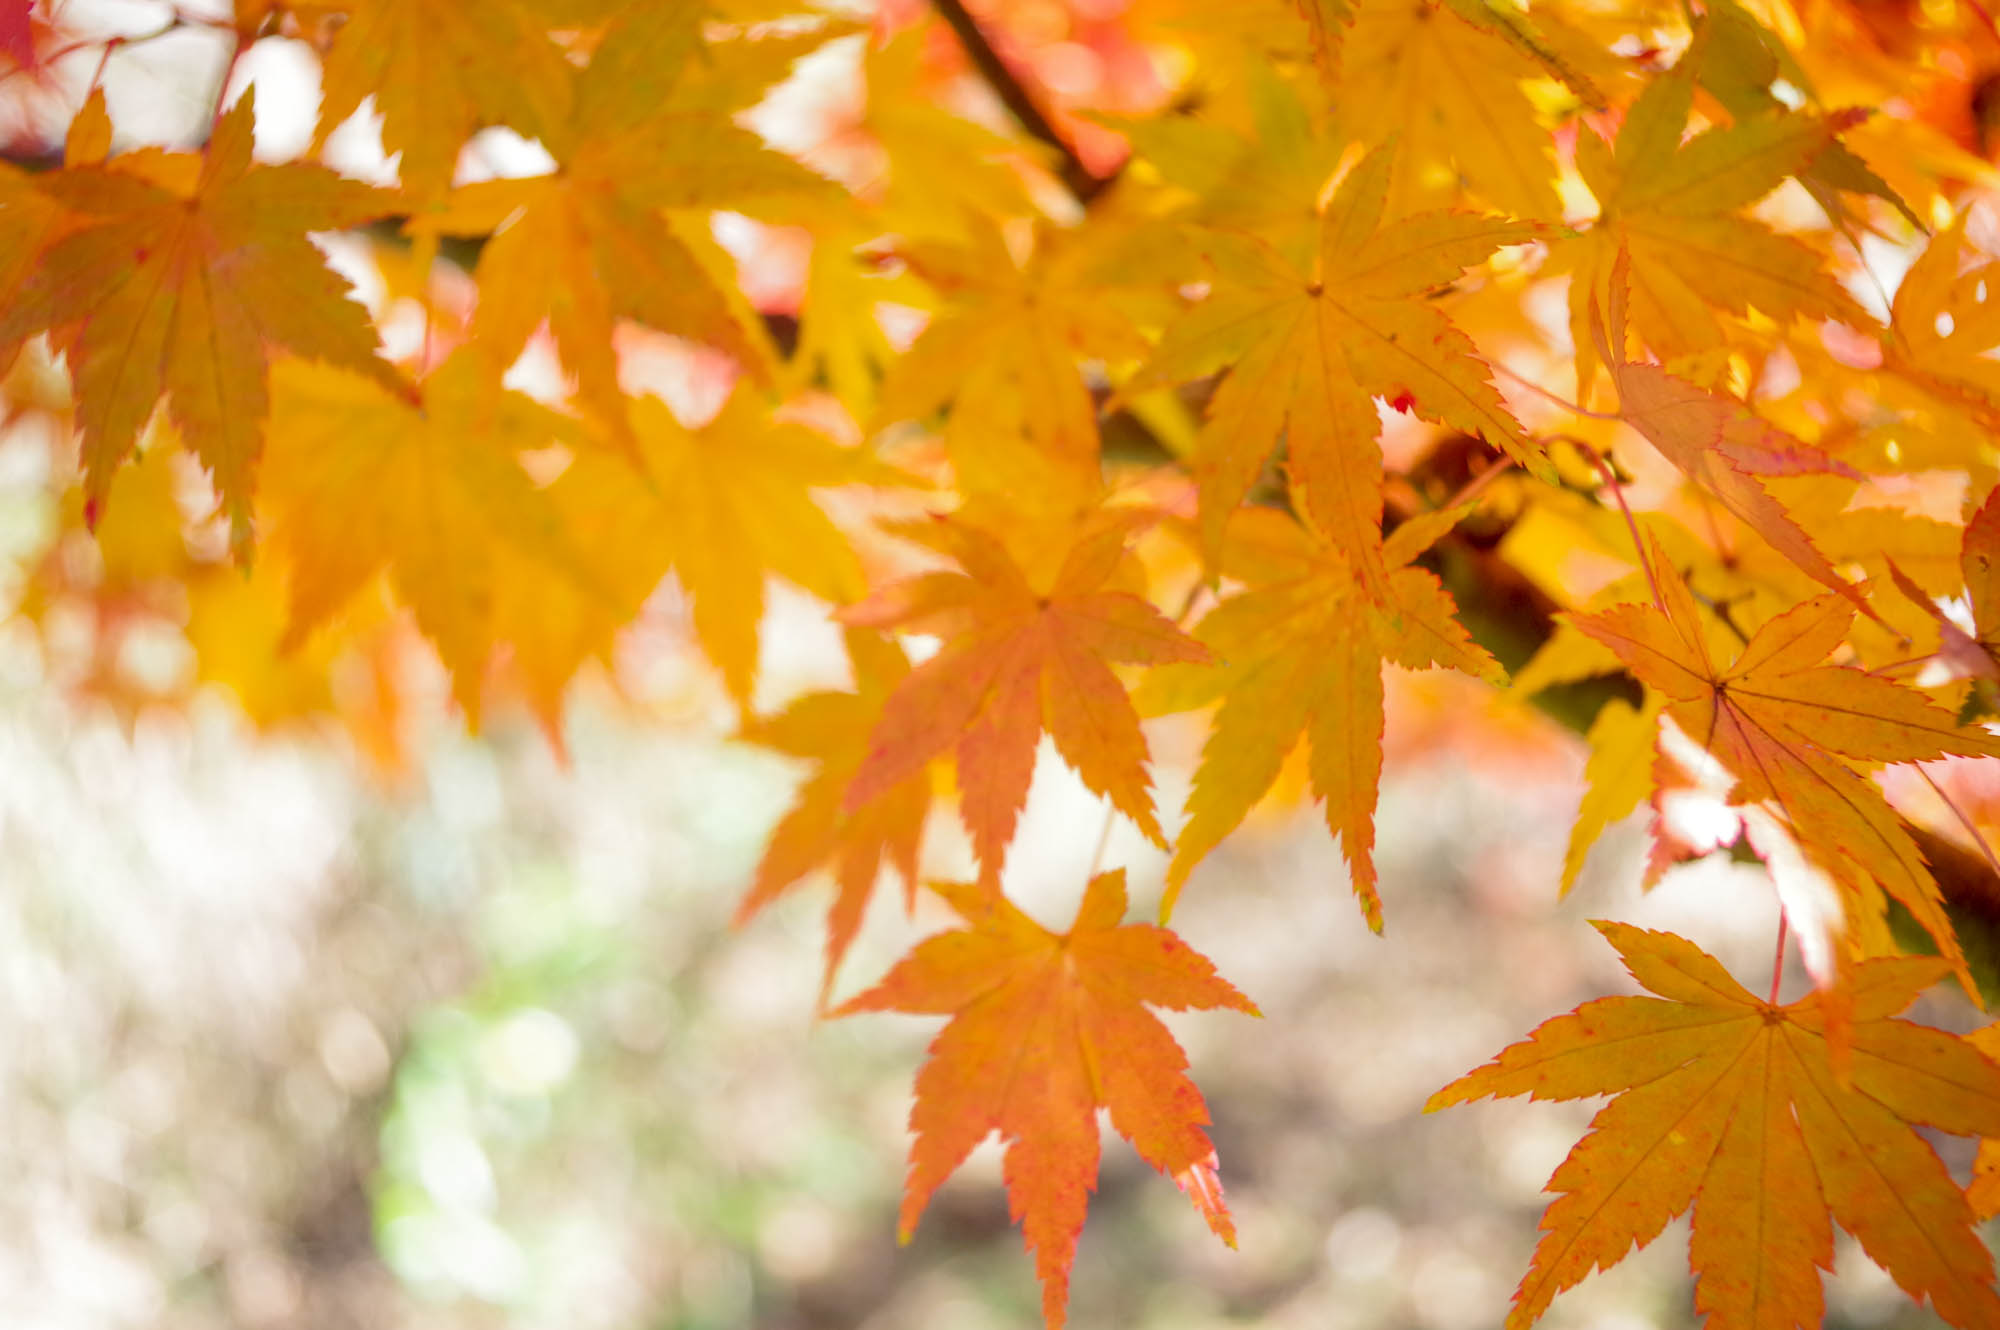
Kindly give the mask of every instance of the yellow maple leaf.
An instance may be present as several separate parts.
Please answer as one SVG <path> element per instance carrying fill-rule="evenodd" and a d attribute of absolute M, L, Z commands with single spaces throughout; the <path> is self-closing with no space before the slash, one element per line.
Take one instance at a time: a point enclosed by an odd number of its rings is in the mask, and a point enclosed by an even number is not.
<path fill-rule="evenodd" d="M 576 80 L 566 113 L 548 123 L 542 140 L 558 164 L 550 173 L 469 184 L 408 224 L 414 235 L 488 235 L 475 270 L 481 292 L 472 332 L 502 362 L 514 360 L 536 328 L 547 322 L 566 366 L 578 377 L 580 401 L 629 441 L 630 428 L 612 338 L 616 319 L 628 319 L 725 350 L 759 380 L 770 381 L 775 358 L 761 324 L 742 299 L 705 229 L 705 213 L 719 207 L 755 212 L 759 200 L 806 197 L 832 207 L 840 198 L 829 184 L 714 110 L 679 106 L 672 94 L 700 47 L 697 8 L 641 5 L 615 25 Z"/>
<path fill-rule="evenodd" d="M 1225 599 L 1197 625 L 1194 635 L 1215 659 L 1213 664 L 1168 665 L 1151 672 L 1137 699 L 1147 712 L 1184 709 L 1220 699 L 1187 804 L 1188 820 L 1178 837 L 1161 912 L 1166 917 L 1193 867 L 1237 827 L 1277 779 L 1288 754 L 1303 740 L 1309 749 L 1308 769 L 1313 795 L 1324 800 L 1327 828 L 1340 837 L 1357 898 L 1372 929 L 1381 930 L 1382 914 L 1373 854 L 1384 720 L 1382 670 L 1385 660 L 1410 668 L 1447 666 L 1499 683 L 1502 670 L 1458 623 L 1451 597 L 1428 570 L 1408 564 L 1437 532 L 1412 524 L 1391 536 L 1383 570 L 1384 600 L 1365 595 L 1341 547 L 1313 523 L 1308 501 L 1298 522 L 1272 510 L 1250 509 L 1236 515 L 1224 570 L 1246 582 L 1245 589 Z"/>
<path fill-rule="evenodd" d="M 1382 458 L 1374 396 L 1487 441 L 1542 475 L 1550 468 L 1493 388 L 1471 343 L 1427 297 L 1500 246 L 1525 243 L 1541 233 L 1534 224 L 1463 213 L 1427 213 L 1383 225 L 1394 152 L 1384 147 L 1369 154 L 1345 178 L 1324 211 L 1314 259 L 1306 265 L 1253 236 L 1213 234 L 1206 242 L 1215 277 L 1211 294 L 1168 330 L 1151 360 L 1124 393 L 1185 381 L 1231 365 L 1213 399 L 1192 460 L 1200 495 L 1201 545 L 1211 565 L 1220 554 L 1226 524 L 1281 436 L 1287 441 L 1289 473 L 1308 491 L 1317 523 L 1342 551 L 1372 594 L 1382 594 L 1381 515 Z"/>
<path fill-rule="evenodd" d="M 1415 0 L 1361 0 L 1341 54 L 1341 84 L 1347 131 L 1353 140 L 1374 145 L 1396 138 L 1400 150 L 1386 199 L 1390 217 L 1459 202 L 1462 187 L 1479 199 L 1517 217 L 1557 219 L 1561 214 L 1551 142 L 1521 84 L 1542 72 L 1508 40 L 1468 21 L 1452 7 Z"/>
<path fill-rule="evenodd" d="M 518 0 L 489 0 L 472 7 L 455 0 L 354 0 L 325 60 L 315 150 L 370 97 L 382 116 L 383 147 L 399 157 L 399 178 L 412 197 L 433 198 L 449 187 L 461 148 L 478 128 L 504 124 L 531 138 L 541 135 L 559 117 L 567 98 L 569 73 L 563 54 L 550 38 L 547 22 Z"/>
<path fill-rule="evenodd" d="M 381 571 L 450 669 L 455 695 L 470 717 L 478 717 L 483 673 L 495 646 L 496 546 L 509 546 L 593 589 L 593 578 L 558 510 L 522 467 L 517 455 L 578 437 L 574 422 L 500 385 L 498 369 L 475 349 L 462 349 L 418 384 L 416 402 L 349 373 L 287 360 L 275 367 L 273 411 L 263 493 L 274 539 L 289 564 L 291 613 L 286 643 L 295 645 Z"/>
<path fill-rule="evenodd" d="M 1551 270 L 1571 272 L 1570 323 L 1582 381 L 1589 382 L 1596 368 L 1590 310 L 1609 308 L 1620 251 L 1630 255 L 1632 330 L 1665 361 L 1723 345 L 1718 311 L 1740 316 L 1753 308 L 1782 323 L 1800 317 L 1837 319 L 1863 329 L 1874 322 L 1825 270 L 1820 256 L 1805 244 L 1740 214 L 1742 209 L 1812 164 L 1855 117 L 1784 112 L 1760 115 L 1680 141 L 1693 99 L 1693 74 L 1678 67 L 1649 84 L 1626 114 L 1614 147 L 1587 130 L 1577 136 L 1576 163 L 1601 208 L 1596 222 L 1576 238 L 1551 243 Z"/>

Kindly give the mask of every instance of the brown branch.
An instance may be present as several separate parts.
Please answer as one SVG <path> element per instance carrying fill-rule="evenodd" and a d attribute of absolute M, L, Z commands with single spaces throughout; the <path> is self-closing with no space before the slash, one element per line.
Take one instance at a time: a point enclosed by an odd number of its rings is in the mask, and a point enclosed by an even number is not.
<path fill-rule="evenodd" d="M 1022 79 L 1003 60 L 961 0 L 932 0 L 933 9 L 953 30 L 978 73 L 1029 136 L 1050 146 L 1061 155 L 1062 164 L 1058 174 L 1063 185 L 1085 207 L 1116 178 L 1097 176 L 1088 169 L 1072 145 L 1056 129 Z"/>

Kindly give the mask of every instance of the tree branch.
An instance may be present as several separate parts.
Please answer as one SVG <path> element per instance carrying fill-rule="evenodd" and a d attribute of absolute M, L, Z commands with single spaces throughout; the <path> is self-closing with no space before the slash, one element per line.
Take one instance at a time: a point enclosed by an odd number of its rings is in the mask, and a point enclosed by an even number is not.
<path fill-rule="evenodd" d="M 1000 56 L 961 0 L 932 0 L 933 9 L 953 30 L 974 67 L 1029 136 L 1050 146 L 1062 156 L 1059 179 L 1079 203 L 1086 206 L 1116 178 L 1095 176 L 1083 162 L 1074 148 L 1055 128 L 1025 84 Z"/>

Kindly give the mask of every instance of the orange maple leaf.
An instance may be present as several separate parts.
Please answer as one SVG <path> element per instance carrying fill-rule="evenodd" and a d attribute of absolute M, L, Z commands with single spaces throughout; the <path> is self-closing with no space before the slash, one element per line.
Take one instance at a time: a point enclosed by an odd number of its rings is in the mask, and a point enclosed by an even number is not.
<path fill-rule="evenodd" d="M 1937 958 L 1890 957 L 1863 961 L 1851 971 L 1851 1081 L 1837 1077 L 1820 993 L 1780 1008 L 1743 990 L 1719 963 L 1677 935 L 1596 921 L 1650 997 L 1601 998 L 1544 1024 L 1494 1059 L 1431 1096 L 1425 1112 L 1491 1095 L 1559 1099 L 1615 1095 L 1548 1183 L 1558 1196 L 1542 1217 L 1542 1237 L 1507 1322 L 1510 1330 L 1532 1325 L 1558 1293 L 1652 1240 L 1672 1218 L 1693 1205 L 1690 1263 L 1697 1276 L 1696 1305 L 1713 1330 L 1812 1330 L 1824 1314 L 1818 1271 L 1832 1269 L 1831 1217 L 1915 1299 L 1928 1300 L 1945 1321 L 1968 1330 L 2000 1324 L 1992 1258 L 1972 1228 L 1973 1210 L 1917 1126 L 1977 1137 L 2000 1133 L 2000 1068 L 1967 1040 L 1893 1017 L 1949 969 Z"/>
<path fill-rule="evenodd" d="M 1313 494 L 1321 525 L 1343 550 L 1372 594 L 1384 591 L 1380 544 L 1382 461 L 1374 396 L 1408 405 L 1419 416 L 1487 439 L 1539 474 L 1553 474 L 1494 390 L 1471 342 L 1428 297 L 1501 246 L 1524 244 L 1542 233 L 1533 223 L 1439 211 L 1382 224 L 1394 153 L 1386 146 L 1368 154 L 1343 180 L 1321 218 L 1316 255 L 1305 265 L 1251 235 L 1209 235 L 1214 291 L 1167 332 L 1152 361 L 1124 392 L 1185 381 L 1233 365 L 1216 391 L 1194 451 L 1203 553 L 1212 565 L 1219 560 L 1228 517 L 1249 492 L 1266 457 L 1282 435 L 1287 440 L 1290 474 Z"/>
<path fill-rule="evenodd" d="M 1950 754 L 2000 756 L 2000 738 L 1958 725 L 1952 715 L 1904 684 L 1857 669 L 1820 663 L 1842 643 L 1854 618 L 1854 609 L 1842 596 L 1818 596 L 1774 617 L 1753 634 L 1729 667 L 1720 668 L 1692 592 L 1655 540 L 1651 560 L 1666 611 L 1633 603 L 1570 618 L 1578 629 L 1611 649 L 1640 680 L 1666 697 L 1666 713 L 1735 776 L 1732 804 L 1771 803 L 1813 861 L 1845 890 L 1850 923 L 1873 927 L 1882 919 L 1884 890 L 1912 912 L 1970 988 L 1971 980 L 1937 887 L 1918 849 L 1877 786 L 1844 761 L 1917 762 Z"/>
<path fill-rule="evenodd" d="M 1216 657 L 1213 665 L 1172 666 L 1152 674 L 1140 695 L 1151 710 L 1179 710 L 1221 699 L 1188 799 L 1188 817 L 1168 871 L 1164 918 L 1193 867 L 1236 827 L 1273 784 L 1287 756 L 1303 736 L 1310 749 L 1309 773 L 1314 794 L 1324 800 L 1328 829 L 1339 836 L 1369 926 L 1380 931 L 1382 916 L 1373 857 L 1374 821 L 1382 762 L 1384 659 L 1412 669 L 1444 665 L 1498 683 L 1501 669 L 1458 623 L 1452 599 L 1431 572 L 1408 564 L 1439 531 L 1433 522 L 1407 525 L 1391 535 L 1384 550 L 1386 604 L 1365 596 L 1339 546 L 1313 522 L 1309 498 L 1296 522 L 1271 509 L 1238 512 L 1225 555 L 1227 571 L 1247 581 L 1248 589 L 1224 601 L 1198 624 L 1194 634 Z"/>
<path fill-rule="evenodd" d="M 1073 544 L 1047 590 L 1036 588 L 998 540 L 979 529 L 942 517 L 917 535 L 959 563 L 963 573 L 934 573 L 891 586 L 841 615 L 850 624 L 886 627 L 946 611 L 967 624 L 891 694 L 847 795 L 847 808 L 857 809 L 919 771 L 929 760 L 956 745 L 962 815 L 985 873 L 998 874 L 1031 783 L 1038 735 L 1046 727 L 1059 751 L 1093 792 L 1105 797 L 1159 847 L 1167 847 L 1152 802 L 1146 745 L 1138 715 L 1109 663 L 1147 664 L 1208 659 L 1208 652 L 1137 595 L 1106 587 L 1117 570 L 1132 526 L 1146 517 L 1127 513 L 1088 528 Z"/>
<path fill-rule="evenodd" d="M 815 692 L 796 699 L 781 713 L 744 727 L 743 738 L 819 764 L 775 829 L 735 920 L 742 924 L 810 872 L 830 860 L 837 892 L 828 914 L 825 970 L 819 999 L 825 1001 L 837 969 L 862 922 L 864 912 L 885 861 L 901 875 L 906 885 L 906 906 L 914 905 L 919 847 L 931 800 L 930 783 L 920 771 L 850 811 L 844 801 L 847 787 L 868 752 L 868 741 L 888 697 L 910 671 L 901 647 L 882 635 L 850 628 L 845 637 L 857 684 L 854 692 Z"/>
<path fill-rule="evenodd" d="M 1234 1228 L 1215 1178 L 1216 1153 L 1204 1129 L 1209 1115 L 1177 1042 L 1144 1003 L 1179 1010 L 1228 1008 L 1259 1016 L 1258 1009 L 1168 929 L 1148 924 L 1121 924 L 1127 901 L 1122 869 L 1097 876 L 1089 884 L 1070 932 L 1057 936 L 982 887 L 936 883 L 936 888 L 969 925 L 924 940 L 878 984 L 833 1012 L 888 1011 L 951 1015 L 917 1077 L 910 1123 L 914 1138 L 899 1226 L 906 1241 L 934 1191 L 990 1132 L 1007 1141 L 1003 1172 L 1013 1215 L 1035 1255 L 1049 1330 L 1063 1325 L 1070 1269 L 1100 1160 L 1096 1108 L 1108 1108 L 1113 1124 L 1150 1164 L 1177 1181 L 1222 1240 L 1234 1246 Z"/>
<path fill-rule="evenodd" d="M 393 395 L 408 395 L 407 385 L 377 352 L 377 337 L 367 317 L 307 238 L 307 231 L 340 229 L 382 216 L 394 207 L 394 197 L 309 164 L 252 165 L 253 94 L 248 92 L 218 121 L 206 150 L 198 155 L 144 149 L 92 166 L 73 166 L 38 177 L 36 186 L 75 217 L 48 247 L 12 303 L 0 311 L 0 344 L 52 328 L 69 354 L 83 439 L 87 504 L 93 516 L 103 501 L 113 469 L 129 452 L 163 392 L 186 443 L 206 465 L 231 515 L 237 545 L 250 537 L 250 488 L 269 406 L 267 346 L 272 343 L 366 376 Z"/>

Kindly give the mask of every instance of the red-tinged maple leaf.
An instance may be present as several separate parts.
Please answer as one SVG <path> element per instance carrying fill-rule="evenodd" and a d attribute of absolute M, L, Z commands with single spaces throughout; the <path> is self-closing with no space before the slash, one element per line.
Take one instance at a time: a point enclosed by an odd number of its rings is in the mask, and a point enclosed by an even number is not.
<path fill-rule="evenodd" d="M 1130 513 L 1100 521 L 1077 538 L 1048 587 L 1035 587 L 999 541 L 983 531 L 943 517 L 918 535 L 960 563 L 963 573 L 934 573 L 892 586 L 842 615 L 849 623 L 886 627 L 949 611 L 965 624 L 934 656 L 916 668 L 890 696 L 847 795 L 847 807 L 857 809 L 919 772 L 933 758 L 955 746 L 962 815 L 985 873 L 998 874 L 1031 783 L 1038 737 L 1045 728 L 1077 775 L 1163 849 L 1167 845 L 1152 804 L 1146 742 L 1130 698 L 1109 665 L 1206 660 L 1209 654 L 1141 597 L 1109 587 L 1137 518 Z"/>
<path fill-rule="evenodd" d="M 461 148 L 476 130 L 489 125 L 506 125 L 529 137 L 537 137 L 562 115 L 569 91 L 569 66 L 531 6 L 514 0 L 492 0 L 470 7 L 456 0 L 354 0 L 325 58 L 316 148 L 370 97 L 381 115 L 383 148 L 399 156 L 398 173 L 404 188 L 417 198 L 435 197 L 449 186 Z"/>
<path fill-rule="evenodd" d="M 1246 581 L 1246 589 L 1224 601 L 1197 625 L 1195 635 L 1215 658 L 1212 665 L 1169 666 L 1148 676 L 1139 699 L 1149 712 L 1186 709 L 1220 699 L 1187 805 L 1188 816 L 1168 871 L 1164 919 L 1193 867 L 1239 824 L 1275 781 L 1288 754 L 1304 739 L 1313 794 L 1324 800 L 1327 828 L 1340 837 L 1355 891 L 1371 928 L 1381 930 L 1382 916 L 1373 853 L 1384 719 L 1382 669 L 1385 660 L 1410 668 L 1450 667 L 1499 683 L 1502 669 L 1459 625 L 1453 600 L 1431 572 L 1408 564 L 1440 531 L 1415 523 L 1392 533 L 1384 553 L 1386 601 L 1379 603 L 1364 594 L 1340 548 L 1312 522 L 1309 500 L 1299 522 L 1271 509 L 1239 512 L 1225 554 L 1225 570 Z"/>
<path fill-rule="evenodd" d="M 1410 402 L 1414 414 L 1493 442 L 1538 474 L 1552 475 L 1546 461 L 1507 410 L 1469 340 L 1428 297 L 1500 246 L 1523 244 L 1542 233 L 1534 224 L 1462 213 L 1427 213 L 1382 224 L 1394 150 L 1384 147 L 1373 151 L 1349 172 L 1324 211 L 1313 261 L 1303 265 L 1254 236 L 1213 233 L 1204 240 L 1213 269 L 1212 292 L 1167 332 L 1152 360 L 1123 393 L 1190 380 L 1232 366 L 1213 398 L 1194 450 L 1203 555 L 1213 566 L 1220 558 L 1226 524 L 1281 436 L 1287 441 L 1290 475 L 1312 494 L 1321 526 L 1347 556 L 1371 594 L 1385 595 L 1380 533 L 1382 462 L 1374 397 Z"/>
<path fill-rule="evenodd" d="M 930 782 L 921 770 L 850 811 L 845 802 L 847 786 L 867 755 L 869 738 L 888 698 L 910 670 L 901 647 L 880 634 L 850 628 L 845 637 L 857 684 L 854 692 L 816 692 L 798 698 L 781 713 L 745 726 L 741 737 L 819 765 L 775 828 L 735 920 L 740 925 L 815 869 L 829 865 L 837 890 L 827 918 L 826 964 L 819 998 L 824 1004 L 839 964 L 860 926 L 869 899 L 884 866 L 892 866 L 906 882 L 906 905 L 914 905 L 918 852 L 931 800 Z"/>
<path fill-rule="evenodd" d="M 1426 1112 L 1492 1095 L 1560 1099 L 1615 1095 L 1548 1183 L 1557 1196 L 1540 1221 L 1543 1234 L 1506 1325 L 1522 1330 L 1541 1316 L 1555 1295 L 1654 1239 L 1672 1217 L 1693 1206 L 1690 1262 L 1697 1277 L 1696 1304 L 1711 1330 L 1813 1330 L 1824 1313 L 1819 1271 L 1832 1269 L 1834 1220 L 1909 1294 L 1963 1330 L 2000 1324 L 1991 1255 L 1972 1228 L 1974 1211 L 1917 1126 L 1983 1137 L 2000 1131 L 2000 1068 L 1969 1041 L 1894 1017 L 1949 969 L 1939 958 L 1891 957 L 1863 961 L 1851 973 L 1850 1077 L 1837 1076 L 1821 994 L 1779 1008 L 1746 992 L 1716 960 L 1675 935 L 1597 922 L 1640 984 L 1659 997 L 1610 997 L 1554 1019 L 1429 1099 Z"/>
<path fill-rule="evenodd" d="M 1911 911 L 1970 988 L 1965 962 L 1927 865 L 1878 787 L 1848 763 L 1922 761 L 1950 754 L 2000 756 L 2000 739 L 1957 724 L 1953 716 L 1911 688 L 1863 670 L 1821 664 L 1843 642 L 1854 619 L 1853 607 L 1840 596 L 1819 596 L 1773 617 L 1751 636 L 1730 666 L 1722 667 L 1692 592 L 1655 540 L 1650 559 L 1666 611 L 1631 603 L 1571 618 L 1577 628 L 1611 649 L 1640 680 L 1666 697 L 1666 713 L 1735 777 L 1733 804 L 1768 804 L 1817 866 L 1844 888 L 1850 921 L 1869 927 L 1882 917 L 1884 890 Z"/>
<path fill-rule="evenodd" d="M 910 1167 L 898 1226 L 907 1240 L 932 1194 L 978 1144 L 996 1130 L 1006 1143 L 1003 1171 L 1012 1213 L 1035 1255 L 1048 1330 L 1064 1323 L 1070 1268 L 1099 1165 L 1098 1107 L 1109 1109 L 1112 1123 L 1152 1165 L 1178 1182 L 1217 1234 L 1233 1247 L 1235 1231 L 1215 1178 L 1216 1154 L 1206 1132 L 1208 1112 L 1176 1041 L 1145 1004 L 1178 1010 L 1227 1008 L 1258 1016 L 1257 1008 L 1167 928 L 1122 922 L 1127 902 L 1122 869 L 1092 879 L 1070 932 L 1057 936 L 981 886 L 939 883 L 936 887 L 968 925 L 924 940 L 878 984 L 833 1012 L 890 1011 L 951 1015 L 916 1079 Z"/>
<path fill-rule="evenodd" d="M 185 154 L 149 149 L 113 158 L 102 166 L 69 167 L 37 177 L 36 186 L 72 216 L 0 315 L 0 344 L 51 328 L 69 355 L 83 440 L 87 502 L 96 510 L 113 474 L 163 394 L 187 445 L 206 465 L 229 511 L 239 547 L 250 539 L 250 489 L 269 407 L 267 355 L 272 344 L 364 375 L 392 394 L 409 392 L 397 372 L 376 354 L 377 338 L 365 314 L 307 238 L 306 232 L 344 228 L 381 216 L 395 207 L 394 197 L 308 164 L 252 165 L 253 98 L 248 92 L 216 125 L 203 154 Z"/>
<path fill-rule="evenodd" d="M 1630 362 L 1624 357 L 1629 256 L 1621 252 L 1612 269 L 1608 302 L 1608 338 L 1592 312 L 1592 331 L 1619 395 L 1619 417 L 1649 441 L 1684 474 L 1812 579 L 1837 591 L 1871 614 L 1859 591 L 1839 576 L 1802 528 L 1757 478 L 1820 473 L 1857 478 L 1859 474 L 1817 449 L 1781 431 L 1736 400 L 1707 391 L 1652 364 Z"/>

